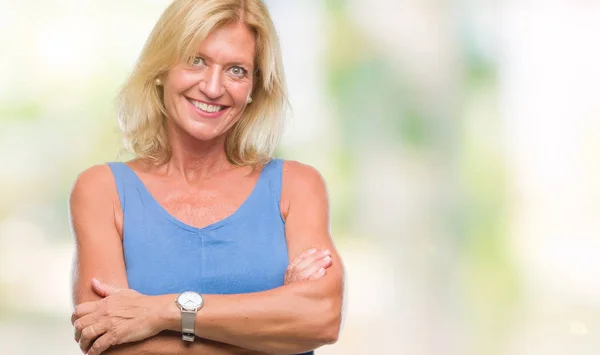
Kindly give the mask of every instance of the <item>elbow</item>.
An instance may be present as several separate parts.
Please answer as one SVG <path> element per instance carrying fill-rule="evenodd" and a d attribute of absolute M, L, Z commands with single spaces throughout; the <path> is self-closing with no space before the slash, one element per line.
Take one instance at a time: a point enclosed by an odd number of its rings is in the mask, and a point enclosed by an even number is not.
<path fill-rule="evenodd" d="M 324 305 L 324 309 L 317 315 L 319 316 L 315 318 L 320 320 L 319 324 L 314 328 L 316 332 L 315 339 L 320 345 L 327 345 L 336 343 L 338 340 L 341 327 L 341 322 L 342 318 L 341 313 L 341 307 L 338 301 L 326 300 L 328 301 L 323 301 Z"/>
<path fill-rule="evenodd" d="M 290 336 L 294 336 L 296 341 L 292 342 L 287 341 L 284 343 L 277 342 L 272 348 L 266 351 L 270 354 L 279 354 L 302 353 L 312 351 L 322 346 L 336 343 L 339 336 L 341 325 L 341 307 L 338 307 L 339 303 L 329 299 L 324 299 L 311 304 L 311 306 L 304 311 L 298 314 L 298 321 L 301 327 L 293 327 L 294 331 Z"/>
<path fill-rule="evenodd" d="M 321 327 L 321 333 L 318 338 L 319 342 L 323 345 L 327 345 L 336 343 L 339 337 L 341 320 L 341 316 L 337 315 L 332 315 L 329 321 Z"/>
<path fill-rule="evenodd" d="M 337 342 L 339 335 L 339 328 L 332 327 L 328 327 L 328 328 L 322 330 L 320 334 L 315 337 L 317 347 L 333 344 Z"/>
<path fill-rule="evenodd" d="M 325 337 L 323 338 L 324 344 L 324 345 L 333 344 L 337 342 L 339 337 L 339 326 L 335 327 L 333 327 L 329 329 L 327 329 L 325 333 Z"/>
<path fill-rule="evenodd" d="M 320 313 L 310 314 L 315 319 L 319 319 L 318 322 L 313 321 L 305 323 L 305 330 L 302 336 L 298 338 L 294 342 L 286 341 L 283 343 L 278 341 L 265 349 L 260 350 L 268 354 L 275 355 L 281 355 L 293 353 L 303 353 L 313 351 L 321 346 L 333 344 L 337 342 L 339 336 L 341 320 L 340 312 L 332 312 L 327 314 Z M 300 333 L 294 333 L 296 337 Z"/>

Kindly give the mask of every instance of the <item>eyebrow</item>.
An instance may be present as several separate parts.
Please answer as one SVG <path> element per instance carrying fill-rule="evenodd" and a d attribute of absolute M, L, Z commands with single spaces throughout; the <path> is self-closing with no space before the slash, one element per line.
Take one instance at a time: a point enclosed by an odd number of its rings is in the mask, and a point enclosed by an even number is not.
<path fill-rule="evenodd" d="M 242 60 L 243 61 L 238 60 L 234 60 L 234 61 L 226 63 L 225 66 L 239 66 L 239 65 L 247 67 L 252 68 L 254 67 L 253 63 L 249 63 Z M 213 58 L 199 51 L 197 51 L 194 55 L 202 57 L 203 59 L 207 59 L 210 62 L 214 62 Z"/>

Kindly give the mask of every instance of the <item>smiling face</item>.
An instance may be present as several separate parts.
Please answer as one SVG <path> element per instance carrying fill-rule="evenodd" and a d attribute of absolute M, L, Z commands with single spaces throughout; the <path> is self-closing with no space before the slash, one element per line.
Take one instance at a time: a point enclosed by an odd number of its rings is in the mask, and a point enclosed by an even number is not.
<path fill-rule="evenodd" d="M 199 140 L 208 141 L 224 135 L 241 117 L 252 89 L 255 51 L 255 38 L 245 25 L 240 23 L 231 23 L 213 30 L 201 44 L 196 55 L 187 62 L 179 64 L 168 71 L 163 79 L 163 100 L 167 115 L 169 131 L 176 131 L 187 134 Z"/>

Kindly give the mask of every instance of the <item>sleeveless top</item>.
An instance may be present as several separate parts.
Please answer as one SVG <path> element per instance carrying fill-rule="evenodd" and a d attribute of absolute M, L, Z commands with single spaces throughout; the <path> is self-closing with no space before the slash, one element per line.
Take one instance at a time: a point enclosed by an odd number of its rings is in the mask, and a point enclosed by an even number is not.
<path fill-rule="evenodd" d="M 195 291 L 202 294 L 237 294 L 263 291 L 282 286 L 288 262 L 287 246 L 284 230 L 284 222 L 280 213 L 280 203 L 283 160 L 276 159 L 268 163 L 263 169 L 250 195 L 234 213 L 217 222 L 199 229 L 181 221 L 170 214 L 153 197 L 134 171 L 123 162 L 112 162 L 108 164 L 114 176 L 123 214 L 123 248 L 127 277 L 130 288 L 147 295 L 176 294 L 186 291 Z"/>

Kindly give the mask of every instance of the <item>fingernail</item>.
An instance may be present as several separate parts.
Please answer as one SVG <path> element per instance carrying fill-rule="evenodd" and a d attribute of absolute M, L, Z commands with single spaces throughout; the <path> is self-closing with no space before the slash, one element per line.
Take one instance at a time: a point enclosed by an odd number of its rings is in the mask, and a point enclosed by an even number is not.
<path fill-rule="evenodd" d="M 322 252 L 326 255 L 330 255 L 331 253 L 332 252 L 328 249 L 326 249 Z"/>
<path fill-rule="evenodd" d="M 320 274 L 318 275 L 323 275 L 325 274 L 325 270 L 324 268 L 320 268 L 318 272 Z"/>
<path fill-rule="evenodd" d="M 327 256 L 322 259 L 326 262 L 332 261 L 331 260 L 333 259 L 329 256 Z"/>
<path fill-rule="evenodd" d="M 309 249 L 308 253 L 311 254 L 312 254 L 318 250 L 316 248 L 312 248 L 310 249 Z"/>

